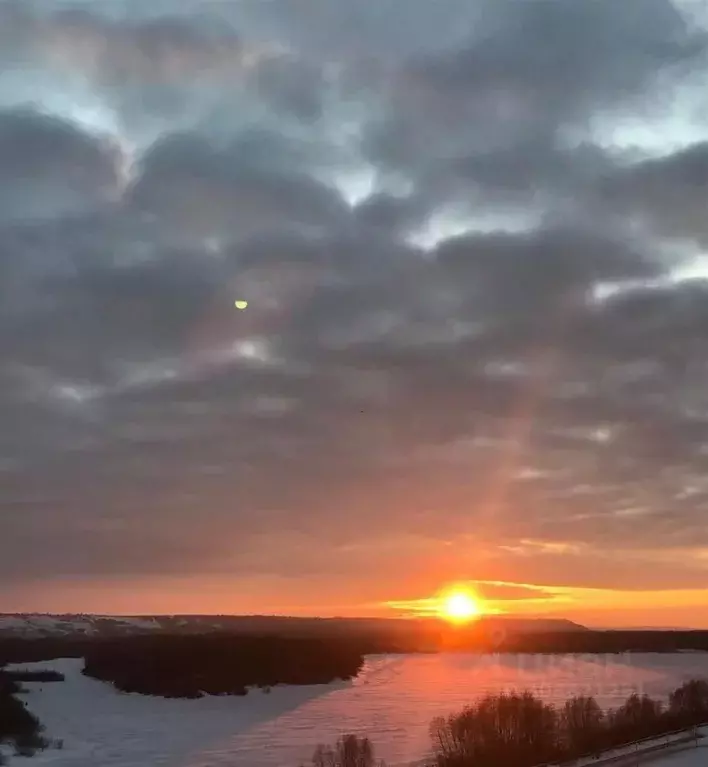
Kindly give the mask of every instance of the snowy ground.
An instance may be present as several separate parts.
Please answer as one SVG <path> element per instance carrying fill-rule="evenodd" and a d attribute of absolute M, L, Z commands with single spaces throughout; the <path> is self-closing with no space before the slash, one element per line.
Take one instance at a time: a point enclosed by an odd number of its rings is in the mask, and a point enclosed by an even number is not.
<path fill-rule="evenodd" d="M 370 735 L 379 755 L 392 767 L 420 760 L 429 749 L 429 722 L 435 717 L 459 710 L 476 696 L 505 689 L 529 689 L 550 702 L 560 703 L 577 693 L 595 694 L 602 706 L 617 706 L 632 690 L 662 697 L 689 677 L 708 677 L 708 654 L 612 656 L 474 656 L 441 654 L 416 656 L 369 656 L 361 674 L 353 682 L 305 687 L 277 687 L 269 695 L 257 690 L 244 697 L 210 697 L 197 700 L 170 700 L 118 693 L 109 685 L 80 675 L 83 661 L 72 659 L 23 665 L 19 668 L 54 668 L 67 676 L 64 683 L 24 683 L 29 691 L 23 698 L 46 727 L 46 737 L 65 741 L 63 750 L 47 750 L 30 760 L 12 758 L 11 767 L 266 767 L 296 767 L 308 760 L 318 742 L 331 743 L 340 735 L 349 732 Z M 693 749 L 688 762 L 651 761 L 657 767 L 708 767 L 708 749 Z M 706 758 L 696 761 L 699 750 Z"/>
<path fill-rule="evenodd" d="M 38 683 L 22 683 L 30 692 L 21 696 L 46 727 L 46 737 L 65 741 L 63 748 L 41 751 L 29 762 L 20 756 L 10 760 L 11 767 L 39 767 L 50 764 L 59 767 L 200 767 L 222 765 L 250 767 L 251 762 L 242 761 L 238 736 L 265 721 L 272 720 L 318 696 L 336 689 L 336 685 L 276 688 L 269 694 L 254 690 L 244 697 L 207 697 L 196 700 L 172 700 L 117 692 L 109 685 L 80 675 L 84 660 L 66 659 L 16 666 L 23 669 L 52 668 L 66 675 L 66 682 Z"/>
<path fill-rule="evenodd" d="M 691 748 L 669 756 L 646 763 L 652 765 L 652 767 L 706 767 L 708 764 L 708 746 L 700 746 L 697 748 Z M 708 731 L 705 733 L 708 738 Z"/>
<path fill-rule="evenodd" d="M 704 743 L 696 747 L 692 747 L 667 755 L 658 755 L 653 758 L 643 760 L 639 763 L 641 767 L 645 765 L 653 767 L 706 767 L 708 764 L 708 744 Z M 702 731 L 704 738 L 708 739 L 708 728 L 704 728 Z"/>
<path fill-rule="evenodd" d="M 663 736 L 639 745 L 631 745 L 611 750 L 603 753 L 600 758 L 590 757 L 573 762 L 571 767 L 589 767 L 593 765 L 600 767 L 611 764 L 620 767 L 641 765 L 650 763 L 655 767 L 664 767 L 665 760 L 677 753 L 681 755 L 688 750 L 699 755 L 708 756 L 708 750 L 695 748 L 695 740 L 689 738 L 688 733 L 680 733 L 668 736 Z M 705 736 L 708 732 L 704 730 L 698 733 Z M 666 747 L 659 750 L 651 750 L 659 746 Z M 673 762 L 669 762 L 669 767 L 673 767 Z M 692 762 L 685 763 L 692 767 Z M 705 766 L 708 762 L 700 763 Z M 626 762 L 622 757 L 627 757 Z"/>

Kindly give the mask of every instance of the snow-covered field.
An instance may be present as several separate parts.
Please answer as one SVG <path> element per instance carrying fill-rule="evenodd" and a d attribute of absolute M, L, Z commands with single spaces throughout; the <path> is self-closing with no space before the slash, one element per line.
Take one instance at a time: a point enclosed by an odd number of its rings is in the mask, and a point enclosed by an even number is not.
<path fill-rule="evenodd" d="M 195 767 L 296 767 L 310 756 L 317 742 L 332 742 L 340 733 L 355 732 L 370 735 L 379 755 L 392 765 L 409 763 L 424 756 L 429 746 L 428 726 L 433 717 L 457 711 L 477 695 L 508 689 L 530 689 L 553 703 L 582 692 L 594 694 L 604 707 L 617 705 L 634 691 L 663 696 L 690 677 L 708 677 L 708 653 L 593 656 L 487 656 L 455 655 L 371 656 L 360 676 L 352 682 L 321 686 L 276 688 L 269 694 L 254 690 L 247 697 L 214 697 L 195 700 L 169 700 L 117 693 L 112 687 L 80 675 L 82 661 L 70 659 L 25 665 L 21 668 L 54 668 L 67 675 L 65 683 L 28 683 L 27 705 L 45 724 L 48 738 L 64 740 L 63 750 L 47 750 L 30 760 L 15 758 L 10 767 Z M 704 755 L 704 761 L 651 762 L 658 767 L 691 767 L 708 764 L 708 749 L 692 749 L 690 753 Z"/>

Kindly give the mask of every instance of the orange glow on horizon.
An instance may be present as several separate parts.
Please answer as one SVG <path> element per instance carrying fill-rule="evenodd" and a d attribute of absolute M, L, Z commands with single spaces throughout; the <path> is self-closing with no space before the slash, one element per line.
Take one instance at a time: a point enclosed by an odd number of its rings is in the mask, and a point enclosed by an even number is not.
<path fill-rule="evenodd" d="M 432 619 L 449 622 L 439 609 L 445 597 L 458 590 L 470 593 L 481 607 L 480 618 L 503 616 L 518 618 L 563 618 L 594 628 L 672 627 L 708 630 L 708 588 L 627 589 L 595 588 L 499 580 L 450 580 L 447 588 L 440 589 L 440 580 L 407 577 L 408 590 L 386 600 L 384 594 L 397 591 L 393 584 L 382 585 L 378 578 L 356 583 L 316 578 L 287 583 L 272 577 L 243 578 L 221 576 L 183 575 L 170 577 L 115 578 L 87 581 L 79 578 L 41 581 L 13 590 L 1 591 L 4 613 L 22 612 L 66 614 L 155 615 L 255 615 L 274 614 L 304 617 L 351 617 Z M 527 589 L 531 596 L 513 594 L 506 597 L 494 590 L 506 588 Z M 416 593 L 429 596 L 416 598 Z"/>

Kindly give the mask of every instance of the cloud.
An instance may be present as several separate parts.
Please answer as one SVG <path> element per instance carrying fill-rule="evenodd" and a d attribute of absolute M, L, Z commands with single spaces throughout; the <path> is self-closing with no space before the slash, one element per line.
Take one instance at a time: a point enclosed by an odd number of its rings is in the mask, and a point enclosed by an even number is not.
<path fill-rule="evenodd" d="M 708 146 L 703 140 L 667 156 L 640 160 L 603 180 L 594 192 L 595 198 L 594 203 L 604 210 L 606 214 L 631 218 L 657 236 L 679 240 L 692 240 L 704 247 L 706 242 L 705 225 L 699 201 L 703 190 L 708 182 Z"/>
<path fill-rule="evenodd" d="M 448 580 L 497 581 L 582 587 L 691 588 L 704 582 L 703 465 L 708 443 L 702 338 L 705 334 L 704 97 L 697 85 L 706 69 L 705 31 L 682 5 L 660 0 L 642 3 L 448 2 L 444 8 L 413 2 L 332 3 L 314 17 L 303 3 L 203 4 L 183 2 L 149 15 L 132 6 L 3 3 L 0 16 L 0 416 L 7 427 L 0 436 L 0 570 L 17 585 L 56 577 L 157 579 L 185 572 L 239 582 L 286 578 L 330 584 L 352 602 L 383 602 L 400 592 L 407 571 L 419 597 Z M 249 300 L 247 311 L 234 311 L 236 298 Z"/>
<path fill-rule="evenodd" d="M 277 221 L 279 225 L 290 223 L 307 228 L 333 226 L 346 215 L 346 209 L 333 192 L 311 178 L 296 171 L 258 166 L 254 146 L 236 144 L 232 151 L 218 151 L 193 135 L 173 136 L 161 140 L 144 155 L 142 173 L 129 193 L 126 203 L 140 213 L 157 219 L 175 238 L 198 237 L 236 238 L 269 231 Z"/>
<path fill-rule="evenodd" d="M 0 112 L 0 195 L 3 221 L 51 218 L 74 215 L 93 208 L 102 201 L 106 204 L 117 194 L 119 184 L 118 155 L 116 148 L 84 133 L 75 126 L 53 116 L 27 109 Z"/>

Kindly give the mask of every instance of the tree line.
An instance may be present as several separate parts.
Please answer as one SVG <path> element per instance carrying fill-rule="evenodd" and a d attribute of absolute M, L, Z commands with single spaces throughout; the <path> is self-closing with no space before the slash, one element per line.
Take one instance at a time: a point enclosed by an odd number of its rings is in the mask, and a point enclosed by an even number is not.
<path fill-rule="evenodd" d="M 493 653 L 512 654 L 607 654 L 631 652 L 654 652 L 671 653 L 683 650 L 708 651 L 708 631 L 596 631 L 592 630 L 535 632 L 500 631 L 501 623 L 491 624 L 482 622 L 466 627 L 451 627 L 432 621 L 422 626 L 419 621 L 410 625 L 404 620 L 392 627 L 387 625 L 377 628 L 368 626 L 343 628 L 335 633 L 325 625 L 318 629 L 314 626 L 310 634 L 297 636 L 284 624 L 281 632 L 245 633 L 227 630 L 185 635 L 167 631 L 142 636 L 111 637 L 74 635 L 42 638 L 0 637 L 0 664 L 32 662 L 58 658 L 83 657 L 104 647 L 110 648 L 145 636 L 164 641 L 209 637 L 220 637 L 224 642 L 265 636 L 287 642 L 296 642 L 305 639 L 318 640 L 346 652 L 355 651 L 362 655 L 371 654 L 437 652 L 452 651 L 485 654 Z"/>
<path fill-rule="evenodd" d="M 352 679 L 359 673 L 365 660 L 359 649 L 345 642 L 335 642 L 313 638 L 298 638 L 243 636 L 213 634 L 198 636 L 139 636 L 95 643 L 86 652 L 83 674 L 112 684 L 121 691 L 168 697 L 198 698 L 204 695 L 245 695 L 250 687 L 272 687 L 278 685 L 312 685 Z"/>

